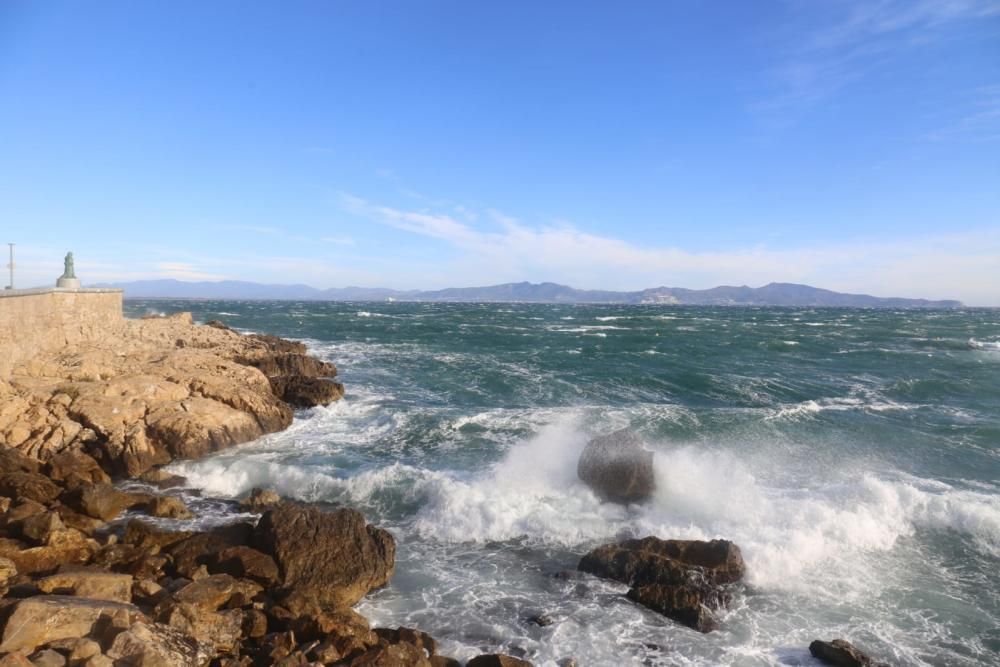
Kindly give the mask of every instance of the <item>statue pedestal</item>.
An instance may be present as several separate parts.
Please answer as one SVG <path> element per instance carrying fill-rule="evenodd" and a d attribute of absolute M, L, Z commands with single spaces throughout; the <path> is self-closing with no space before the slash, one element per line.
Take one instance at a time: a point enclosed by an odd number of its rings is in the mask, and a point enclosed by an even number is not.
<path fill-rule="evenodd" d="M 81 289 L 81 281 L 76 278 L 64 278 L 60 277 L 57 281 L 56 288 L 75 289 Z"/>

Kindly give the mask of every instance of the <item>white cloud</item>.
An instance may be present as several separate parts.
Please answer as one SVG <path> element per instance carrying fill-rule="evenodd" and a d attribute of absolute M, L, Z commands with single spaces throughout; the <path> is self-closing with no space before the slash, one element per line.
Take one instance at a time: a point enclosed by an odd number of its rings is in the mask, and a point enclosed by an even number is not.
<path fill-rule="evenodd" d="M 690 251 L 675 247 L 639 247 L 616 238 L 582 231 L 567 223 L 533 228 L 495 210 L 487 213 L 494 226 L 488 230 L 475 229 L 443 213 L 407 211 L 377 204 L 346 194 L 342 199 L 348 211 L 397 229 L 435 239 L 459 251 L 459 256 L 444 273 L 453 283 L 458 275 L 465 276 L 463 284 L 531 280 L 551 280 L 588 288 L 633 289 L 663 285 L 702 288 L 723 284 L 764 284 L 770 282 L 799 282 L 842 291 L 863 292 L 877 295 L 960 299 L 978 305 L 1000 305 L 1000 227 L 946 235 L 891 241 L 869 240 L 813 247 L 773 248 L 765 245 L 716 251 Z"/>

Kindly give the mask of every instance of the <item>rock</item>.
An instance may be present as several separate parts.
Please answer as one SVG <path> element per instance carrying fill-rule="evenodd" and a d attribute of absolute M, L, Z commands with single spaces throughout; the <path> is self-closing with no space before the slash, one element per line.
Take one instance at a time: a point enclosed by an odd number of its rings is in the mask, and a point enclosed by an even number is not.
<path fill-rule="evenodd" d="M 158 667 L 188 667 L 203 664 L 207 656 L 199 650 L 199 645 L 195 640 L 177 629 L 160 624 L 136 624 L 117 636 L 107 652 L 108 658 L 126 665 Z"/>
<path fill-rule="evenodd" d="M 198 534 L 187 531 L 174 531 L 154 525 L 150 522 L 139 519 L 131 519 L 127 524 L 122 540 L 123 544 L 134 545 L 146 549 L 158 550 L 178 544 Z"/>
<path fill-rule="evenodd" d="M 128 604 L 57 595 L 44 595 L 24 599 L 17 602 L 4 628 L 0 651 L 30 651 L 57 640 L 83 637 L 91 633 L 95 626 L 102 618 L 121 613 L 132 623 L 143 618 L 138 608 Z"/>
<path fill-rule="evenodd" d="M 837 667 L 888 667 L 885 663 L 877 662 L 869 656 L 845 640 L 841 639 L 835 639 L 829 642 L 821 640 L 815 640 L 810 644 L 809 649 L 813 657 L 827 664 Z"/>
<path fill-rule="evenodd" d="M 81 638 L 74 641 L 68 652 L 68 658 L 71 663 L 76 664 L 83 662 L 93 657 L 101 654 L 101 647 L 97 642 L 87 638 Z"/>
<path fill-rule="evenodd" d="M 172 597 L 177 602 L 191 605 L 214 611 L 223 606 L 233 594 L 237 581 L 231 576 L 224 574 L 210 576 L 188 584 L 174 593 Z"/>
<path fill-rule="evenodd" d="M 8 558 L 0 557 L 0 597 L 5 596 L 10 586 L 17 577 L 18 573 L 16 563 Z"/>
<path fill-rule="evenodd" d="M 178 519 L 185 520 L 194 518 L 194 514 L 190 511 L 181 499 L 173 496 L 155 496 L 152 501 L 144 505 L 145 511 L 155 517 Z"/>
<path fill-rule="evenodd" d="M 16 449 L 9 447 L 0 446 L 0 474 L 19 472 L 38 473 L 40 468 L 39 462 L 26 456 Z M 20 416 L 27 406 L 22 399 L 18 404 L 18 399 L 7 399 L 1 404 L 0 415 L 10 410 L 12 416 Z M 0 430 L 5 430 L 4 425 L 0 423 Z"/>
<path fill-rule="evenodd" d="M 349 664 L 353 667 L 377 667 L 382 666 L 431 667 L 432 664 L 422 649 L 408 643 L 399 643 L 391 644 L 384 641 L 368 649 L 362 654 L 352 658 Z"/>
<path fill-rule="evenodd" d="M 51 532 L 45 546 L 30 547 L 15 540 L 0 539 L 0 555 L 13 561 L 21 574 L 32 574 L 51 571 L 64 564 L 85 564 L 97 550 L 98 544 L 75 529 L 68 528 Z"/>
<path fill-rule="evenodd" d="M 277 565 L 273 558 L 255 549 L 245 546 L 237 546 L 224 549 L 218 553 L 217 560 L 213 567 L 213 571 L 225 573 L 238 578 L 248 578 L 267 586 L 274 585 L 279 579 L 279 573 Z"/>
<path fill-rule="evenodd" d="M 61 489 L 44 475 L 32 472 L 10 472 L 8 473 L 0 473 L 0 496 L 6 496 L 17 501 L 24 500 L 31 500 L 47 506 L 59 496 Z"/>
<path fill-rule="evenodd" d="M 457 660 L 453 658 L 444 656 L 435 655 L 430 657 L 430 661 L 431 667 L 461 667 L 461 663 Z"/>
<path fill-rule="evenodd" d="M 407 643 L 425 651 L 428 657 L 435 655 L 437 648 L 437 643 L 435 639 L 428 634 L 421 631 L 405 627 L 400 627 L 395 629 L 383 628 L 376 628 L 374 631 L 379 638 L 391 644 Z"/>
<path fill-rule="evenodd" d="M 139 476 L 140 480 L 153 485 L 160 489 L 164 489 L 184 486 L 188 481 L 182 476 L 172 474 L 160 469 L 151 469 Z"/>
<path fill-rule="evenodd" d="M 107 572 L 97 570 L 81 569 L 61 572 L 42 578 L 36 582 L 38 587 L 43 593 L 69 595 L 97 600 L 113 601 L 127 603 L 131 602 L 131 594 L 133 579 L 130 575 Z"/>
<path fill-rule="evenodd" d="M 80 513 L 64 505 L 58 505 L 55 510 L 65 526 L 74 528 L 91 537 L 98 530 L 105 525 L 104 521 Z"/>
<path fill-rule="evenodd" d="M 47 544 L 53 532 L 64 530 L 65 526 L 62 521 L 59 515 L 55 512 L 46 511 L 32 516 L 24 520 L 20 525 L 20 531 L 23 537 L 28 539 L 38 545 L 42 545 Z"/>
<path fill-rule="evenodd" d="M 606 435 L 593 438 L 585 447 L 578 462 L 578 477 L 585 483 L 603 500 L 626 504 L 646 501 L 656 489 L 653 465 L 653 453 L 645 449 L 636 435 L 626 428 Z"/>
<path fill-rule="evenodd" d="M 105 521 L 109 521 L 115 518 L 125 509 L 137 503 L 137 499 L 131 495 L 117 491 L 110 483 L 98 483 L 81 486 L 65 495 L 64 502 L 72 508 L 88 516 Z"/>
<path fill-rule="evenodd" d="M 632 587 L 628 594 L 630 599 L 702 632 L 709 632 L 717 626 L 711 610 L 723 608 L 728 604 L 730 595 L 724 586 L 741 580 L 745 572 L 745 567 L 739 548 L 731 542 L 724 540 L 701 541 L 665 540 L 653 537 L 601 546 L 584 556 L 577 567 L 581 571 L 622 582 Z"/>
<path fill-rule="evenodd" d="M 283 503 L 264 513 L 252 535 L 255 548 L 273 556 L 280 570 L 282 586 L 285 590 L 283 604 L 294 613 L 313 604 L 341 607 L 352 606 L 371 590 L 386 585 L 394 571 L 395 541 L 389 532 L 367 524 L 362 514 L 352 509 L 341 509 L 334 512 L 324 512 L 314 507 Z"/>
<path fill-rule="evenodd" d="M 84 484 L 101 483 L 109 483 L 110 479 L 108 475 L 92 457 L 79 450 L 64 450 L 50 459 L 46 467 L 48 475 L 54 481 L 63 482 L 63 486 L 71 488 Z"/>
<path fill-rule="evenodd" d="M 273 377 L 269 378 L 273 392 L 284 401 L 296 407 L 310 407 L 326 405 L 342 398 L 344 394 L 344 385 L 327 379 L 293 376 L 289 377 Z"/>
<path fill-rule="evenodd" d="M 51 649 L 44 649 L 29 656 L 29 660 L 34 667 L 64 667 L 67 663 L 66 659 L 63 655 L 56 651 Z"/>
<path fill-rule="evenodd" d="M 212 611 L 209 607 L 179 602 L 172 602 L 163 607 L 156 615 L 157 621 L 176 629 L 207 647 L 211 647 L 212 653 L 233 653 L 242 635 L 243 615 L 241 610 Z"/>
<path fill-rule="evenodd" d="M 528 622 L 541 627 L 546 627 L 552 625 L 554 621 L 549 615 L 545 614 L 538 615 L 534 615 L 527 618 Z"/>
<path fill-rule="evenodd" d="M 371 631 L 367 620 L 351 608 L 336 610 L 326 610 L 314 609 L 289 621 L 288 627 L 299 641 L 325 640 L 331 643 L 334 653 L 329 647 L 326 652 L 327 660 L 340 660 L 356 652 L 362 652 L 379 642 L 379 635 Z"/>
<path fill-rule="evenodd" d="M 246 499 L 240 501 L 240 505 L 252 511 L 259 511 L 278 504 L 281 502 L 281 498 L 274 490 L 268 489 L 254 488 Z"/>
<path fill-rule="evenodd" d="M 244 523 L 225 525 L 203 533 L 191 535 L 169 546 L 166 550 L 173 560 L 175 569 L 180 576 L 191 577 L 200 566 L 211 564 L 217 559 L 217 554 L 231 547 L 245 545 L 251 538 L 252 526 Z"/>
<path fill-rule="evenodd" d="M 531 662 L 501 654 L 488 654 L 478 656 L 473 658 L 466 663 L 468 667 L 533 667 Z"/>

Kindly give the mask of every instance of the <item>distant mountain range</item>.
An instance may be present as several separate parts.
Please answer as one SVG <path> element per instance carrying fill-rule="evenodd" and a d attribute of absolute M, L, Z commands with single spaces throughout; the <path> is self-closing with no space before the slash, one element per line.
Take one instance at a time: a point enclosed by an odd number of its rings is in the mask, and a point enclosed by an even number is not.
<path fill-rule="evenodd" d="M 957 308 L 963 305 L 960 301 L 877 297 L 866 295 L 841 293 L 809 286 L 789 283 L 772 283 L 759 288 L 723 286 L 702 290 L 662 287 L 626 292 L 595 290 L 582 290 L 554 283 L 512 283 L 483 287 L 451 288 L 429 291 L 415 290 L 403 291 L 381 288 L 346 287 L 322 290 L 301 284 L 293 285 L 261 284 L 243 281 L 187 282 L 172 280 L 148 280 L 119 283 L 106 283 L 93 286 L 124 289 L 126 298 L 244 299 L 254 300 L 386 301 L 455 302 L 594 303 L 627 304 L 663 304 L 763 306 L 870 307 L 906 308 Z"/>

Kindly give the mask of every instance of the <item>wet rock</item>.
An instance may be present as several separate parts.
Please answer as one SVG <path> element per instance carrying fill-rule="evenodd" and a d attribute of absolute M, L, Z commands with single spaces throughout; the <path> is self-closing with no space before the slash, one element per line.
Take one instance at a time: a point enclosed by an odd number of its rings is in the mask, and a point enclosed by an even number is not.
<path fill-rule="evenodd" d="M 4 628 L 0 651 L 30 651 L 57 640 L 88 636 L 102 618 L 123 614 L 131 623 L 140 620 L 142 615 L 138 608 L 128 604 L 57 595 L 44 595 L 20 600 L 15 606 Z"/>
<path fill-rule="evenodd" d="M 430 657 L 430 661 L 431 667 L 461 667 L 461 663 L 457 660 L 453 658 L 444 656 L 435 655 Z"/>
<path fill-rule="evenodd" d="M 136 498 L 129 494 L 123 493 L 115 489 L 110 483 L 99 483 L 82 486 L 64 495 L 64 502 L 71 508 L 88 516 L 105 521 L 109 521 L 115 518 L 123 511 L 137 502 Z"/>
<path fill-rule="evenodd" d="M 606 435 L 593 438 L 584 449 L 578 463 L 578 477 L 585 483 L 603 500 L 625 504 L 643 502 L 651 496 L 655 489 L 655 483 L 652 452 L 646 450 L 637 436 L 627 428 Z"/>
<path fill-rule="evenodd" d="M 533 615 L 528 617 L 528 622 L 532 624 L 536 625 L 540 627 L 546 627 L 551 625 L 555 622 L 550 615 L 544 614 L 537 615 Z"/>
<path fill-rule="evenodd" d="M 314 507 L 283 503 L 264 513 L 254 532 L 253 545 L 261 551 L 272 555 L 280 570 L 281 584 L 284 589 L 283 604 L 293 612 L 315 605 L 338 607 L 352 606 L 371 590 L 385 585 L 393 573 L 396 542 L 390 533 L 366 523 L 362 514 L 349 508 L 326 513 Z"/>
<path fill-rule="evenodd" d="M 240 501 L 240 505 L 249 510 L 254 511 L 259 511 L 276 505 L 281 502 L 281 498 L 279 494 L 271 489 L 253 488 L 247 498 Z"/>
<path fill-rule="evenodd" d="M 724 586 L 741 580 L 745 572 L 745 567 L 739 548 L 731 542 L 724 540 L 700 541 L 678 540 L 664 540 L 654 537 L 605 545 L 590 552 L 581 559 L 577 569 L 600 577 L 612 579 L 631 586 L 628 597 L 637 602 L 699 631 L 707 632 L 717 627 L 712 611 L 727 606 L 730 595 Z"/>
<path fill-rule="evenodd" d="M 826 664 L 838 667 L 888 667 L 886 663 L 878 662 L 845 640 L 841 639 L 835 639 L 829 642 L 821 640 L 815 640 L 810 644 L 809 649 L 812 656 Z"/>
<path fill-rule="evenodd" d="M 275 377 L 269 378 L 274 393 L 284 401 L 296 407 L 310 407 L 327 405 L 342 398 L 344 394 L 344 385 L 327 379 L 293 376 L 289 377 Z"/>
<path fill-rule="evenodd" d="M 131 602 L 131 594 L 133 579 L 130 575 L 107 572 L 98 570 L 82 569 L 62 572 L 45 577 L 35 582 L 41 592 L 49 594 L 69 595 L 96 600 L 113 601 L 127 603 Z"/>
<path fill-rule="evenodd" d="M 508 655 L 496 654 L 478 655 L 467 662 L 467 667 L 533 667 L 532 663 L 528 661 L 519 659 Z"/>
<path fill-rule="evenodd" d="M 193 533 L 186 531 L 174 531 L 156 526 L 149 522 L 138 519 L 131 519 L 128 523 L 122 540 L 123 544 L 136 546 L 142 549 L 156 551 L 184 542 L 192 537 Z"/>
<path fill-rule="evenodd" d="M 188 508 L 181 499 L 174 496 L 155 496 L 151 502 L 145 504 L 143 508 L 146 512 L 155 517 L 185 520 L 194 518 L 194 515 Z"/>
<path fill-rule="evenodd" d="M 153 485 L 160 489 L 164 489 L 184 486 L 187 482 L 186 478 L 181 476 L 169 473 L 161 469 L 151 469 L 139 476 L 140 480 Z"/>
<path fill-rule="evenodd" d="M 427 633 L 407 627 L 400 627 L 395 629 L 385 628 L 376 628 L 374 631 L 379 638 L 389 643 L 407 643 L 425 651 L 428 657 L 436 654 L 437 648 L 437 643 L 435 639 Z"/>

